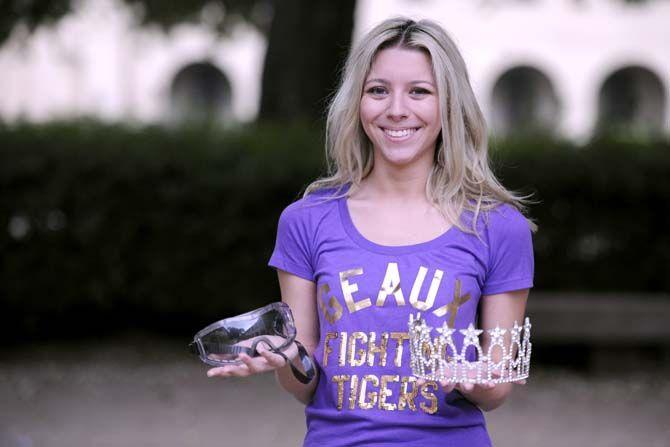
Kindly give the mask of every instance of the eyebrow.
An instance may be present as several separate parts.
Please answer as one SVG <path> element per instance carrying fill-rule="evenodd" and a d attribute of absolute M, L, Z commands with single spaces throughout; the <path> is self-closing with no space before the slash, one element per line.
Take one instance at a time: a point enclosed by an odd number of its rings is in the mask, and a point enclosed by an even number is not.
<path fill-rule="evenodd" d="M 368 80 L 367 80 L 364 85 L 375 82 L 387 85 L 390 84 L 387 80 L 380 78 L 376 78 Z M 434 87 L 434 85 L 432 82 L 423 80 L 414 80 L 416 81 L 411 81 L 409 84 L 413 85 L 418 84 L 426 84 L 430 85 Z"/>

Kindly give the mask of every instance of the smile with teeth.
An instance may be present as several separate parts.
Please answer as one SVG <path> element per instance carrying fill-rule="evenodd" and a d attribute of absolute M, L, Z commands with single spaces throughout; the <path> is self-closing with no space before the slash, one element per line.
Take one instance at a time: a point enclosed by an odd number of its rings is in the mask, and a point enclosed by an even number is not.
<path fill-rule="evenodd" d="M 400 138 L 407 137 L 415 133 L 418 129 L 419 128 L 410 128 L 395 130 L 391 129 L 383 128 L 384 133 L 389 136 L 395 138 Z"/>

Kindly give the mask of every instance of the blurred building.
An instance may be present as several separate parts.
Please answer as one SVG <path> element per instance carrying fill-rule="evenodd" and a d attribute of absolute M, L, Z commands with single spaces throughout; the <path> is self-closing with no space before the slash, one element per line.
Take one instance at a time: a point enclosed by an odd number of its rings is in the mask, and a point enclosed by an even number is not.
<path fill-rule="evenodd" d="M 415 17 L 430 17 L 445 26 L 459 46 L 468 65 L 473 87 L 495 134 L 502 135 L 522 129 L 529 131 L 547 131 L 579 140 L 587 138 L 599 129 L 616 128 L 642 135 L 670 132 L 670 2 L 665 0 L 479 0 L 444 2 L 437 0 L 368 0 L 360 3 L 357 31 L 358 35 L 382 19 L 398 13 Z"/>
<path fill-rule="evenodd" d="M 166 122 L 207 118 L 228 122 L 252 121 L 258 111 L 263 60 L 266 46 L 264 37 L 252 27 L 241 25 L 223 37 L 205 26 L 181 25 L 167 33 L 158 28 L 140 27 L 133 11 L 114 0 L 85 0 L 75 12 L 51 27 L 43 27 L 27 39 L 21 31 L 0 50 L 0 85 L 2 89 L 0 100 L 0 118 L 9 121 L 22 120 L 36 121 L 84 116 L 94 116 L 109 121 L 126 120 L 145 122 Z"/>
<path fill-rule="evenodd" d="M 495 134 L 502 135 L 517 132 L 548 132 L 578 140 L 585 139 L 602 129 L 620 129 L 639 135 L 670 134 L 670 6 L 669 0 L 463 0 L 448 2 L 437 0 L 358 0 L 355 39 L 381 19 L 400 14 L 416 18 L 429 17 L 442 23 L 458 43 L 469 67 L 472 84 Z M 111 120 L 137 120 L 143 122 L 167 122 L 206 118 L 229 122 L 252 121 L 259 110 L 262 66 L 266 45 L 264 37 L 254 28 L 241 25 L 223 37 L 202 26 L 183 25 L 168 33 L 139 27 L 133 14 L 113 0 L 89 0 L 77 13 L 25 40 L 17 36 L 0 49 L 0 117 L 8 122 L 23 119 L 36 121 L 86 115 Z"/>

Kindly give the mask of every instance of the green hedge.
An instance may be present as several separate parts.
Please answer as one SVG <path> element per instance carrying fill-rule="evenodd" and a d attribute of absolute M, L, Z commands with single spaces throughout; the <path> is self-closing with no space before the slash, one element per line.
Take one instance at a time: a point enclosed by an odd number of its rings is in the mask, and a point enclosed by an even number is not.
<path fill-rule="evenodd" d="M 275 273 L 265 266 L 273 246 L 277 219 L 283 207 L 297 198 L 303 187 L 323 170 L 320 130 L 307 127 L 255 127 L 223 133 L 205 129 L 174 130 L 109 126 L 93 123 L 64 123 L 0 128 L 0 221 L 3 225 L 0 234 L 0 331 L 6 339 L 87 334 L 126 328 L 147 328 L 183 334 L 224 315 L 259 306 L 278 298 Z M 595 141 L 584 147 L 547 140 L 497 142 L 494 157 L 497 172 L 508 187 L 535 194 L 531 212 L 541 228 L 536 237 L 536 287 L 546 290 L 576 290 L 661 292 L 670 290 L 670 212 L 670 145 L 667 141 L 650 143 Z"/>

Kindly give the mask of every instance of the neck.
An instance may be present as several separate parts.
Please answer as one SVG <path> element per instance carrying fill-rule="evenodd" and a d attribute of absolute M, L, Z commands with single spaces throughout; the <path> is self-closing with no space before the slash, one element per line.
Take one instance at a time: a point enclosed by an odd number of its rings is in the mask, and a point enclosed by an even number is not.
<path fill-rule="evenodd" d="M 414 164 L 402 167 L 391 166 L 384 163 L 375 163 L 375 166 L 368 176 L 363 181 L 364 187 L 369 193 L 381 198 L 387 198 L 395 200 L 426 200 L 426 185 L 432 165 L 420 164 Z"/>

